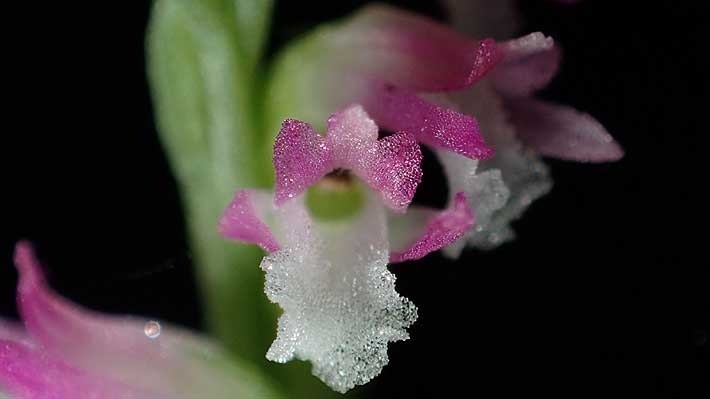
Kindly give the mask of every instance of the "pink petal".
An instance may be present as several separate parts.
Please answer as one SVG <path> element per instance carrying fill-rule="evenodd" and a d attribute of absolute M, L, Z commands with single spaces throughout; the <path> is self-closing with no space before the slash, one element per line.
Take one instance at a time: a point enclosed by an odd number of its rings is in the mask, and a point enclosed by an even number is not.
<path fill-rule="evenodd" d="M 363 72 L 373 78 L 388 82 L 400 87 L 418 91 L 433 91 L 458 89 L 470 86 L 482 77 L 494 66 L 498 59 L 495 40 L 487 39 L 479 41 L 465 37 L 446 26 L 424 17 L 388 6 L 374 5 L 366 8 L 350 20 L 344 27 L 339 36 L 333 36 L 333 45 L 340 51 L 341 57 L 333 61 L 353 70 Z"/>
<path fill-rule="evenodd" d="M 381 192 L 384 201 L 387 206 L 396 211 L 404 211 L 411 202 L 423 175 L 421 167 L 422 155 L 420 147 L 411 135 L 404 133 L 397 133 L 382 139 L 377 142 L 376 156 L 372 157 L 365 179 L 370 186 Z"/>
<path fill-rule="evenodd" d="M 225 376 L 219 369 L 208 366 L 219 362 L 230 363 L 213 345 L 184 330 L 163 323 L 159 337 L 150 338 L 145 334 L 146 319 L 103 315 L 81 308 L 58 296 L 47 287 L 32 249 L 28 243 L 22 242 L 16 246 L 15 260 L 20 276 L 18 290 L 18 300 L 19 310 L 29 334 L 42 345 L 42 350 L 76 368 L 102 374 L 101 378 L 130 386 L 136 389 L 152 392 L 151 398 L 195 398 L 197 393 L 206 397 L 221 397 L 214 394 L 226 390 L 240 391 L 240 384 L 233 381 L 233 376 Z M 109 398 L 122 396 L 98 395 L 91 398 Z M 76 398 L 68 396 L 49 396 L 49 398 Z"/>
<path fill-rule="evenodd" d="M 219 233 L 223 236 L 230 239 L 256 244 L 263 248 L 266 252 L 273 252 L 279 250 L 279 245 L 268 226 L 262 221 L 264 217 L 258 213 L 254 205 L 253 197 L 255 193 L 251 190 L 239 190 L 236 194 L 223 213 L 220 219 L 218 229 Z"/>
<path fill-rule="evenodd" d="M 302 197 L 296 198 L 281 205 L 275 205 L 267 191 L 251 190 L 239 190 L 230 204 L 224 212 L 219 224 L 219 232 L 227 238 L 252 244 L 257 244 L 271 254 L 287 247 L 298 246 L 309 233 L 312 223 L 311 219 Z"/>
<path fill-rule="evenodd" d="M 276 191 L 277 205 L 300 194 L 309 186 L 315 183 L 329 172 L 339 168 L 350 170 L 366 182 L 372 189 L 379 191 L 388 206 L 396 211 L 403 210 L 411 201 L 417 186 L 421 179 L 421 153 L 419 147 L 413 137 L 405 133 L 399 133 L 394 136 L 378 140 L 378 127 L 360 105 L 353 105 L 331 115 L 328 119 L 328 126 L 325 138 L 321 137 L 307 124 L 293 120 L 286 120 L 276 140 L 274 156 L 274 162 L 277 176 Z M 244 236 L 243 228 L 239 228 L 243 236 L 235 238 L 251 242 L 258 242 L 251 237 Z M 250 226 L 254 225 L 253 219 L 247 219 L 246 223 Z M 230 227 L 233 223 L 226 223 Z"/>
<path fill-rule="evenodd" d="M 623 157 L 623 151 L 619 145 L 598 121 L 589 115 L 565 106 L 556 105 L 532 99 L 522 99 L 514 101 L 510 101 L 507 105 L 510 112 L 511 122 L 515 125 L 519 139 L 542 155 L 563 159 L 587 162 L 601 162 L 616 161 Z"/>
<path fill-rule="evenodd" d="M 342 111 L 332 115 L 329 119 L 326 140 L 333 153 L 335 167 L 350 169 L 373 189 L 379 191 L 386 205 L 395 211 L 404 211 L 411 201 L 422 176 L 421 164 L 422 156 L 419 146 L 410 134 L 400 133 L 377 140 L 378 127 L 369 117 L 361 106 L 351 106 Z"/>
<path fill-rule="evenodd" d="M 276 173 L 275 196 L 275 202 L 279 204 L 300 194 L 309 186 L 316 182 L 332 169 L 332 162 L 331 151 L 327 148 L 324 138 L 315 131 L 309 124 L 288 118 L 283 123 L 275 142 L 273 160 Z"/>
<path fill-rule="evenodd" d="M 378 136 L 378 127 L 360 105 L 351 105 L 331 115 L 328 119 L 325 142 L 327 147 L 331 152 L 332 163 L 331 168 L 342 168 L 351 169 L 356 172 L 363 172 L 369 167 L 368 162 L 363 161 L 363 157 L 369 157 L 371 151 L 376 144 Z"/>
<path fill-rule="evenodd" d="M 545 37 L 541 32 L 535 32 L 517 39 L 507 41 L 500 46 L 503 59 L 491 75 L 496 89 L 505 96 L 512 97 L 528 96 L 534 92 L 546 86 L 556 74 L 559 66 L 560 58 L 560 50 L 555 46 L 553 38 Z"/>
<path fill-rule="evenodd" d="M 0 386 L 6 389 L 18 399 L 85 399 L 108 398 L 135 399 L 169 399 L 161 395 L 149 394 L 83 371 L 62 362 L 54 358 L 42 349 L 35 349 L 21 343 L 0 339 Z"/>
<path fill-rule="evenodd" d="M 412 93 L 389 86 L 377 85 L 369 91 L 364 105 L 380 126 L 388 130 L 406 132 L 414 135 L 419 142 L 435 148 L 440 148 L 449 150 L 473 159 L 487 159 L 493 156 L 493 149 L 486 145 L 480 132 L 476 120 L 469 116 L 432 104 L 421 99 Z"/>
<path fill-rule="evenodd" d="M 456 194 L 452 207 L 436 214 L 428 221 L 424 233 L 413 243 L 401 250 L 395 250 L 390 255 L 390 262 L 399 262 L 420 259 L 429 253 L 440 249 L 452 243 L 460 238 L 473 226 L 475 219 L 474 215 L 467 204 L 467 198 L 465 194 L 461 192 Z"/>

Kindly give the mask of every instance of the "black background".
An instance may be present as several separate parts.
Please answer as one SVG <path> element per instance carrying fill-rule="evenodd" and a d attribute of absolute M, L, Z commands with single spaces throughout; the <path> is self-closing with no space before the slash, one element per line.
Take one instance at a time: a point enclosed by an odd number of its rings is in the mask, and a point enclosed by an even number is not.
<path fill-rule="evenodd" d="M 540 30 L 557 38 L 566 56 L 559 76 L 542 96 L 586 110 L 598 118 L 626 149 L 626 157 L 616 164 L 588 165 L 549 161 L 556 184 L 551 194 L 536 202 L 516 227 L 519 239 L 491 253 L 471 251 L 454 264 L 434 254 L 421 261 L 393 266 L 400 293 L 417 303 L 420 315 L 408 342 L 391 345 L 391 364 L 365 390 L 375 397 L 432 397 L 439 392 L 489 397 L 529 394 L 570 396 L 631 394 L 635 397 L 707 397 L 710 389 L 710 264 L 706 256 L 707 222 L 708 79 L 705 53 L 708 36 L 700 29 L 710 16 L 704 2 L 626 2 L 589 0 L 573 7 L 540 1 L 524 1 L 525 31 Z M 11 263 L 12 246 L 20 238 L 32 239 L 49 269 L 51 285 L 70 299 L 101 311 L 144 314 L 200 329 L 199 305 L 177 192 L 156 135 L 144 68 L 144 32 L 150 8 L 146 1 L 34 4 L 6 11 L 4 63 L 11 68 L 6 77 L 4 124 L 0 276 L 0 314 L 14 316 L 15 272 Z M 326 3 L 280 1 L 277 6 L 270 51 L 313 24 L 345 14 L 363 2 L 349 1 Z M 398 4 L 442 17 L 434 2 L 402 2 Z"/>

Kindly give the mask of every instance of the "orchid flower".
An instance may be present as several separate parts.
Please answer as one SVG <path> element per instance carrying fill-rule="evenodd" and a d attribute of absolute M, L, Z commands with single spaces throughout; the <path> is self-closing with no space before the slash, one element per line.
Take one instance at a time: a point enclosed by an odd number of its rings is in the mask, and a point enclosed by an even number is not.
<path fill-rule="evenodd" d="M 539 155 L 590 162 L 601 162 L 619 159 L 624 153 L 602 126 L 591 117 L 564 106 L 558 106 L 532 99 L 530 95 L 547 84 L 555 75 L 559 62 L 559 52 L 552 40 L 539 32 L 504 42 L 470 39 L 445 26 L 413 14 L 382 5 L 367 7 L 342 23 L 322 28 L 296 44 L 282 56 L 273 81 L 270 99 L 273 113 L 295 115 L 310 121 L 320 119 L 332 109 L 350 101 L 358 101 L 383 129 L 412 131 L 419 142 L 432 148 L 443 165 L 447 177 L 451 204 L 461 191 L 466 194 L 468 205 L 477 217 L 476 226 L 445 252 L 457 257 L 466 244 L 484 248 L 491 248 L 513 237 L 509 223 L 520 216 L 527 206 L 550 189 L 551 181 Z M 295 100 L 317 92 L 314 100 L 304 104 Z"/>
<path fill-rule="evenodd" d="M 485 37 L 488 29 L 483 23 L 475 39 L 427 18 L 382 5 L 370 6 L 341 21 L 321 27 L 283 49 L 272 68 L 259 68 L 269 2 L 175 2 L 157 1 L 149 38 L 151 74 L 163 138 L 186 204 L 190 230 L 207 297 L 208 319 L 230 348 L 248 357 L 263 356 L 264 322 L 257 326 L 229 321 L 228 313 L 269 314 L 254 298 L 260 254 L 245 246 L 228 247 L 213 239 L 214 224 L 229 196 L 239 188 L 219 220 L 219 232 L 227 239 L 259 245 L 267 253 L 261 260 L 268 298 L 282 307 L 276 338 L 267 352 L 267 359 L 283 363 L 295 358 L 312 362 L 312 372 L 333 389 L 342 393 L 373 378 L 385 367 L 389 342 L 407 339 L 407 328 L 416 320 L 416 306 L 395 291 L 394 277 L 387 269 L 388 263 L 414 260 L 440 249 L 454 258 L 467 246 L 490 248 L 512 238 L 510 222 L 519 217 L 530 203 L 550 189 L 551 182 L 541 156 L 596 162 L 618 159 L 623 153 L 604 129 L 590 117 L 567 108 L 540 102 L 531 97 L 554 77 L 560 58 L 553 41 L 539 32 L 504 42 Z M 450 203 L 442 210 L 410 205 L 423 174 L 421 145 L 433 150 L 444 168 Z M 509 23 L 495 36 L 507 39 L 514 30 Z M 268 188 L 273 161 L 273 191 Z M 249 4 L 259 11 L 250 19 Z M 506 18 L 505 0 L 499 16 Z"/>
<path fill-rule="evenodd" d="M 17 298 L 24 325 L 0 319 L 0 396 L 4 393 L 18 399 L 152 399 L 260 397 L 275 397 L 273 392 L 251 370 L 232 364 L 220 349 L 203 338 L 177 327 L 135 317 L 108 316 L 84 309 L 60 297 L 48 287 L 39 264 L 29 243 L 21 242 L 16 247 L 15 262 L 20 275 Z"/>
<path fill-rule="evenodd" d="M 321 136 L 308 124 L 293 119 L 284 122 L 274 145 L 274 162 L 276 173 L 275 194 L 257 190 L 240 190 L 226 209 L 218 228 L 225 237 L 259 245 L 269 254 L 261 261 L 261 268 L 266 274 L 266 294 L 285 311 L 279 320 L 278 335 L 267 354 L 268 359 L 283 363 L 295 358 L 312 361 L 314 374 L 336 391 L 342 392 L 373 379 L 388 362 L 387 342 L 408 339 L 407 329 L 416 319 L 416 306 L 395 292 L 395 277 L 387 269 L 387 263 L 419 258 L 456 240 L 472 226 L 474 220 L 462 192 L 454 208 L 439 212 L 432 210 L 421 212 L 414 217 L 402 213 L 411 201 L 422 175 L 420 163 L 422 156 L 418 145 L 411 135 L 401 132 L 378 139 L 378 127 L 358 104 L 331 115 L 325 136 Z M 332 192 L 347 192 L 350 197 L 361 197 L 351 213 L 325 218 L 309 210 L 307 187 L 326 195 Z M 388 207 L 397 222 L 388 223 Z M 363 188 L 353 175 L 366 184 Z"/>

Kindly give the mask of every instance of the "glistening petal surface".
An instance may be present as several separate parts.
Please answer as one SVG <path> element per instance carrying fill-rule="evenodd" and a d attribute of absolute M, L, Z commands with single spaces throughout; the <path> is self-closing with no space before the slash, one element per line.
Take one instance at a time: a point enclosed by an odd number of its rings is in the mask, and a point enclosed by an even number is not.
<path fill-rule="evenodd" d="M 390 262 L 399 262 L 419 259 L 430 253 L 447 246 L 459 239 L 474 225 L 476 215 L 469 209 L 466 193 L 460 192 L 455 195 L 451 208 L 441 211 L 428 210 L 429 216 L 424 218 L 425 224 L 418 228 L 405 222 L 405 226 L 400 227 L 392 226 L 396 234 L 410 234 L 422 231 L 412 240 L 410 239 L 408 244 L 398 249 L 393 249 L 390 258 Z M 396 241 L 403 242 L 402 238 L 397 238 Z"/>
<path fill-rule="evenodd" d="M 218 225 L 218 230 L 221 235 L 228 239 L 251 243 L 258 245 L 268 252 L 272 252 L 279 249 L 279 245 L 268 226 L 261 220 L 265 217 L 259 210 L 258 212 L 260 201 L 253 201 L 253 197 L 256 193 L 252 190 L 239 190 L 224 211 Z M 261 198 L 261 201 L 271 202 L 270 195 L 265 198 Z"/>
<path fill-rule="evenodd" d="M 413 93 L 384 84 L 378 84 L 373 82 L 363 101 L 366 109 L 371 110 L 374 119 L 384 128 L 393 131 L 411 132 L 419 142 L 435 148 L 446 149 L 473 159 L 486 159 L 492 157 L 494 152 L 484 141 L 477 122 L 474 118 L 447 108 L 442 107 L 421 99 Z"/>
<path fill-rule="evenodd" d="M 387 205 L 394 210 L 403 211 L 411 201 L 422 176 L 421 167 L 421 152 L 418 145 L 412 136 L 403 132 L 378 140 L 378 127 L 360 105 L 351 105 L 329 117 L 325 138 L 321 136 L 309 125 L 295 120 L 286 120 L 274 145 L 274 164 L 276 171 L 276 203 L 280 204 L 299 195 L 309 186 L 315 183 L 329 172 L 339 169 L 349 170 L 362 179 L 373 189 L 379 192 Z"/>
<path fill-rule="evenodd" d="M 416 320 L 416 306 L 396 293 L 394 285 L 395 278 L 387 269 L 389 250 L 387 243 L 385 209 L 374 193 L 369 193 L 367 202 L 359 215 L 350 220 L 336 223 L 317 222 L 309 217 L 301 196 L 278 207 L 273 205 L 270 226 L 282 248 L 266 256 L 260 264 L 266 275 L 265 291 L 270 300 L 280 305 L 284 312 L 279 320 L 277 337 L 266 355 L 268 359 L 278 362 L 286 362 L 295 358 L 310 361 L 313 366 L 313 373 L 334 390 L 344 392 L 375 377 L 388 362 L 387 347 L 389 342 L 408 339 L 406 328 Z"/>
<path fill-rule="evenodd" d="M 513 238 L 515 234 L 509 224 L 521 216 L 534 200 L 548 192 L 552 185 L 547 168 L 535 153 L 525 148 L 516 136 L 515 128 L 510 122 L 503 98 L 497 92 L 489 80 L 484 80 L 471 90 L 451 96 L 452 101 L 459 105 L 464 112 L 478 115 L 485 138 L 496 150 L 496 156 L 490 159 L 477 162 L 466 158 L 437 151 L 446 172 L 450 189 L 456 191 L 463 191 L 470 195 L 470 205 L 476 212 L 479 225 L 466 235 L 466 240 L 471 246 L 487 249 L 493 248 Z M 495 174 L 489 175 L 482 179 L 473 178 L 476 174 L 496 170 Z M 493 198 L 477 197 L 476 191 L 480 194 L 489 193 L 496 194 Z M 485 208 L 487 212 L 481 212 L 482 208 L 476 211 L 478 204 Z M 448 255 L 460 252 L 460 248 L 456 251 L 447 250 Z M 460 246 L 460 241 L 453 245 Z"/>

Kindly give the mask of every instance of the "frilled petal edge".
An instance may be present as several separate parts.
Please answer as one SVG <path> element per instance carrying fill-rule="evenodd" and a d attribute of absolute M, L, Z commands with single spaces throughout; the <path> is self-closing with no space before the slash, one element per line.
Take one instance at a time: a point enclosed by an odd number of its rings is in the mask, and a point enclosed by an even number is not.
<path fill-rule="evenodd" d="M 280 231 L 279 240 L 284 243 L 281 249 L 266 256 L 260 265 L 266 274 L 265 291 L 269 299 L 282 307 L 283 313 L 279 320 L 278 333 L 267 354 L 268 359 L 278 362 L 286 362 L 294 358 L 310 361 L 313 366 L 313 373 L 334 390 L 344 392 L 375 377 L 388 362 L 387 349 L 388 343 L 409 338 L 406 329 L 416 320 L 416 306 L 395 291 L 395 277 L 387 269 L 389 249 L 387 244 L 385 210 L 380 201 L 370 193 L 363 210 L 354 219 L 339 223 L 319 223 L 305 216 L 305 206 L 299 198 L 275 209 L 274 229 Z M 288 219 L 299 214 L 306 219 L 297 224 Z"/>

